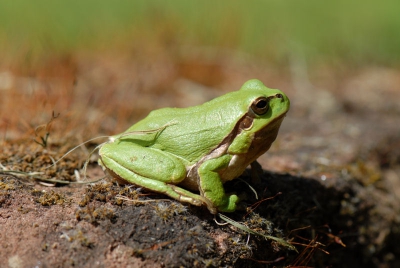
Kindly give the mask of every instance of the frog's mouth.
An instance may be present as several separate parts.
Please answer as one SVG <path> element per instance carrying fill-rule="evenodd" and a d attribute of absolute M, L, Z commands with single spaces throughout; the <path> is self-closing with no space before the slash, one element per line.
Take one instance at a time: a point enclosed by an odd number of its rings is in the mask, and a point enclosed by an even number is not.
<path fill-rule="evenodd" d="M 261 129 L 258 131 L 260 132 L 266 129 L 270 129 L 271 130 L 275 128 L 276 127 L 278 127 L 279 128 L 283 120 L 287 113 L 288 112 L 285 112 L 278 116 L 273 119 L 269 124 L 265 126 Z"/>
<path fill-rule="evenodd" d="M 257 146 L 264 146 L 261 144 L 268 143 L 272 144 L 272 143 L 276 138 L 280 128 L 282 122 L 287 113 L 288 112 L 285 112 L 271 121 L 267 126 L 261 129 L 257 132 L 255 132 L 254 141 L 253 139 L 253 144 Z M 270 144 L 268 147 L 269 148 Z"/>
<path fill-rule="evenodd" d="M 286 118 L 287 112 L 286 112 L 284 113 L 272 120 L 270 125 L 273 125 L 277 123 L 278 120 L 279 122 L 279 127 L 282 122 L 284 118 L 285 116 Z"/>

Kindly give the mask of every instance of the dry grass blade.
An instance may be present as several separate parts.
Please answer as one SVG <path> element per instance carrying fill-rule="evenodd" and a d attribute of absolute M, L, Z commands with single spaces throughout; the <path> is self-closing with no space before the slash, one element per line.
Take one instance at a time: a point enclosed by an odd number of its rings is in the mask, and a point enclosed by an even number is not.
<path fill-rule="evenodd" d="M 266 239 L 273 240 L 280 244 L 281 245 L 286 247 L 297 252 L 296 248 L 292 245 L 283 239 L 276 237 L 259 233 L 238 222 L 235 221 L 224 215 L 219 213 L 219 217 L 223 220 L 242 230 L 247 233 L 252 234 L 263 237 Z"/>

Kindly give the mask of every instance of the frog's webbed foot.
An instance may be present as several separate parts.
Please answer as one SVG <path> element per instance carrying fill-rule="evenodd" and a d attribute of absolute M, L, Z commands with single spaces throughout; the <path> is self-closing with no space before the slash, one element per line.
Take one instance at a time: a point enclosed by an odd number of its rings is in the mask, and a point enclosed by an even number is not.
<path fill-rule="evenodd" d="M 174 193 L 172 197 L 171 193 L 164 193 L 175 199 L 179 201 L 189 203 L 193 205 L 200 206 L 206 205 L 209 210 L 212 214 L 216 214 L 217 213 L 217 209 L 209 200 L 202 196 L 197 194 L 195 194 L 182 188 L 175 185 L 168 184 L 170 185 L 167 185 L 171 188 Z"/>

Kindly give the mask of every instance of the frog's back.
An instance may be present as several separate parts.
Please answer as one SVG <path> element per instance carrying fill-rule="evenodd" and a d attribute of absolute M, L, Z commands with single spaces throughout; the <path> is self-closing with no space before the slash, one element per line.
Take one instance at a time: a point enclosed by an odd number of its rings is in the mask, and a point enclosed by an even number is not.
<path fill-rule="evenodd" d="M 153 111 L 145 118 L 131 127 L 128 131 L 154 130 L 159 129 L 160 133 L 157 137 L 154 144 L 149 146 L 163 150 L 189 161 L 189 162 L 194 163 L 219 145 L 222 141 L 234 128 L 237 122 L 243 115 L 243 107 L 239 107 L 244 101 L 237 99 L 238 95 L 232 92 L 198 106 L 183 108 L 164 108 Z"/>

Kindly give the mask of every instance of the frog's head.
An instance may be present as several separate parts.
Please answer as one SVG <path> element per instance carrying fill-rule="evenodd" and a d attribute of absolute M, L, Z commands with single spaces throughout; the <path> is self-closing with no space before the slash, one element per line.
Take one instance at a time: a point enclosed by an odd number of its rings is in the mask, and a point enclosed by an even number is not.
<path fill-rule="evenodd" d="M 282 92 L 280 90 L 267 88 L 262 82 L 256 79 L 254 79 L 246 82 L 242 87 L 240 91 L 246 94 L 248 102 L 248 108 L 246 116 L 242 119 L 240 131 L 248 131 L 256 133 L 262 130 L 264 131 L 268 131 L 279 127 L 285 115 L 288 111 L 290 107 L 290 102 L 287 96 Z"/>
<path fill-rule="evenodd" d="M 279 90 L 267 88 L 263 83 L 258 80 L 254 79 L 246 82 L 239 91 L 241 95 L 244 114 L 241 118 L 236 126 L 236 136 L 230 149 L 237 152 L 248 153 L 252 154 L 254 157 L 249 156 L 254 159 L 264 152 L 268 150 L 270 146 L 277 136 L 280 126 L 284 118 L 290 107 L 290 102 L 287 96 Z"/>

